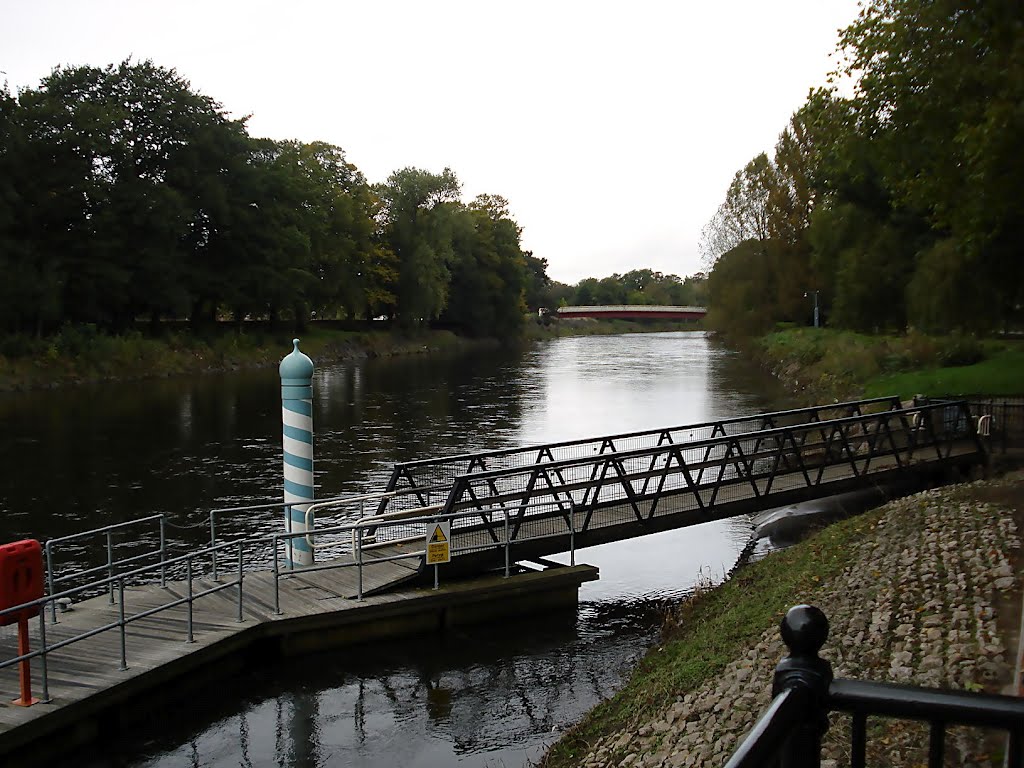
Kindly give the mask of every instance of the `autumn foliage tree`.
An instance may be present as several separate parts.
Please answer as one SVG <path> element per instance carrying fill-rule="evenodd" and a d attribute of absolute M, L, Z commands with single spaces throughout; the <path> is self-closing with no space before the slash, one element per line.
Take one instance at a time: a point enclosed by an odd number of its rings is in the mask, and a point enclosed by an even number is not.
<path fill-rule="evenodd" d="M 859 329 L 984 330 L 1019 322 L 1024 298 L 1024 262 L 1017 253 L 1024 234 L 1024 158 L 1018 147 L 1024 130 L 1024 12 L 1020 4 L 1003 0 L 966 7 L 953 0 L 874 0 L 839 37 L 842 72 L 856 79 L 854 95 L 846 99 L 829 90 L 814 91 L 780 136 L 772 158 L 759 155 L 735 177 L 724 202 L 705 230 L 703 245 L 711 273 L 711 305 L 723 309 L 712 314 L 727 329 L 730 317 L 759 316 L 762 325 L 784 320 L 800 322 L 810 311 L 799 301 L 804 291 L 818 290 L 829 323 Z M 731 289 L 726 273 L 742 280 L 744 274 L 758 274 L 764 288 L 760 293 Z M 756 243 L 738 252 L 738 260 L 763 261 L 742 273 L 722 261 L 742 243 Z M 745 223 L 765 221 L 764 229 Z"/>

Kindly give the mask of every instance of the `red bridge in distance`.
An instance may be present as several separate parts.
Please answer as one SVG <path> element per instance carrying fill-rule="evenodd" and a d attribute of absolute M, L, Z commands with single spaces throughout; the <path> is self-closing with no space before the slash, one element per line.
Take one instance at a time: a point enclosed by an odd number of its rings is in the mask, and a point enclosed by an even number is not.
<path fill-rule="evenodd" d="M 557 309 L 557 317 L 562 318 L 587 318 L 628 319 L 632 320 L 643 319 L 698 320 L 704 318 L 707 312 L 706 307 L 688 306 L 641 305 L 607 305 L 605 306 L 565 306 Z"/>

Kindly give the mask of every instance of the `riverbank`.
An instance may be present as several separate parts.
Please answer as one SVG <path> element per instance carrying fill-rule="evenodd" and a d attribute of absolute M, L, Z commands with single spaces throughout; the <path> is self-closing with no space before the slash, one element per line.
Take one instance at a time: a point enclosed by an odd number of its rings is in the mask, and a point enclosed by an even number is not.
<path fill-rule="evenodd" d="M 171 333 L 154 339 L 137 333 L 114 337 L 71 327 L 51 339 L 22 342 L 28 345 L 0 354 L 0 392 L 45 389 L 91 382 L 135 380 L 196 373 L 227 371 L 275 366 L 291 348 L 292 333 L 260 331 L 247 333 L 228 332 L 208 337 L 197 337 L 184 333 Z M 497 344 L 492 340 L 472 340 L 445 330 L 428 330 L 407 334 L 395 331 L 348 331 L 313 326 L 300 334 L 302 351 L 319 363 L 368 358 L 420 354 L 473 346 Z"/>
<path fill-rule="evenodd" d="M 799 328 L 780 331 L 743 343 L 744 351 L 775 376 L 805 404 L 895 394 L 905 398 L 918 394 L 932 396 L 951 395 L 1024 396 L 1024 340 L 982 340 L 963 335 L 933 337 L 912 333 L 901 336 L 874 336 L 830 329 Z"/>
<path fill-rule="evenodd" d="M 301 350 L 319 363 L 430 353 L 470 347 L 493 346 L 503 343 L 493 338 L 478 339 L 458 335 L 448 330 L 425 330 L 410 332 L 388 330 L 350 331 L 314 324 L 299 334 L 261 330 L 242 331 L 228 330 L 203 337 L 181 331 L 150 338 L 135 331 L 121 336 L 106 336 L 89 327 L 68 327 L 53 337 L 39 340 L 25 337 L 0 338 L 0 392 L 35 390 L 102 381 L 125 381 L 191 374 L 259 368 L 277 365 L 290 348 L 294 334 L 302 340 Z M 622 320 L 575 319 L 525 323 L 523 337 L 509 344 L 573 336 L 695 330 L 695 326 L 670 322 L 640 323 Z"/>
<path fill-rule="evenodd" d="M 621 691 L 597 707 L 552 746 L 541 765 L 546 768 L 569 766 L 646 768 L 722 764 L 769 702 L 772 670 L 784 651 L 777 625 L 787 608 L 802 601 L 820 606 L 829 618 L 832 627 L 822 655 L 831 661 L 836 676 L 994 692 L 1015 688 L 1022 582 L 1021 532 L 1024 528 L 1024 472 L 1018 471 L 999 479 L 931 490 L 895 501 L 863 515 L 829 526 L 801 543 L 741 569 L 726 582 L 683 603 L 667 620 L 662 642 L 652 648 Z M 880 763 L 920 764 L 927 737 L 921 727 L 887 720 L 873 730 L 868 750 L 885 750 Z M 955 731 L 948 747 L 962 765 L 1001 765 L 998 743 L 986 743 L 977 732 Z M 841 762 L 848 752 L 849 724 L 835 718 L 824 748 L 825 759 Z"/>
<path fill-rule="evenodd" d="M 524 326 L 524 337 L 529 340 L 543 340 L 571 336 L 610 335 L 616 334 L 691 331 L 703 330 L 702 324 L 667 320 L 652 320 L 637 321 L 616 319 L 564 318 L 553 317 L 546 320 L 534 318 Z"/>

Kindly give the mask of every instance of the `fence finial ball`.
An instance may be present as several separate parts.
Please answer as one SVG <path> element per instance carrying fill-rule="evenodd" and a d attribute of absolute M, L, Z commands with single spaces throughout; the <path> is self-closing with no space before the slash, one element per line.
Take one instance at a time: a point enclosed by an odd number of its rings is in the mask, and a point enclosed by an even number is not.
<path fill-rule="evenodd" d="M 806 605 L 797 605 L 789 609 L 782 621 L 780 629 L 783 640 L 793 655 L 816 655 L 827 639 L 829 627 L 828 619 L 820 609 L 814 606 Z"/>

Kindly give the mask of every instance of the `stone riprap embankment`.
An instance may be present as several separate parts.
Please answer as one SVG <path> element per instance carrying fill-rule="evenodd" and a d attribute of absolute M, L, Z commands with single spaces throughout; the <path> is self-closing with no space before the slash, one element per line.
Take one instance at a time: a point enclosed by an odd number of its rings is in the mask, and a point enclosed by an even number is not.
<path fill-rule="evenodd" d="M 864 517 L 867 535 L 851 547 L 848 564 L 839 578 L 826 585 L 816 602 L 828 616 L 832 627 L 822 655 L 831 661 L 836 676 L 966 690 L 1008 692 L 1015 675 L 1019 620 L 1020 574 L 1016 566 L 1021 537 L 1013 510 L 1000 501 L 1000 491 L 1024 484 L 1024 477 L 1020 476 L 933 490 L 892 502 Z M 578 764 L 591 768 L 617 767 L 722 766 L 768 704 L 773 668 L 785 651 L 776 626 L 766 628 L 756 645 L 730 664 L 722 675 L 669 703 L 656 717 L 598 741 Z M 924 765 L 928 739 L 926 725 L 870 718 L 868 765 Z M 980 731 L 951 729 L 947 736 L 948 765 L 1000 765 L 1001 741 Z M 833 714 L 824 749 L 825 766 L 848 765 L 849 719 Z"/>

